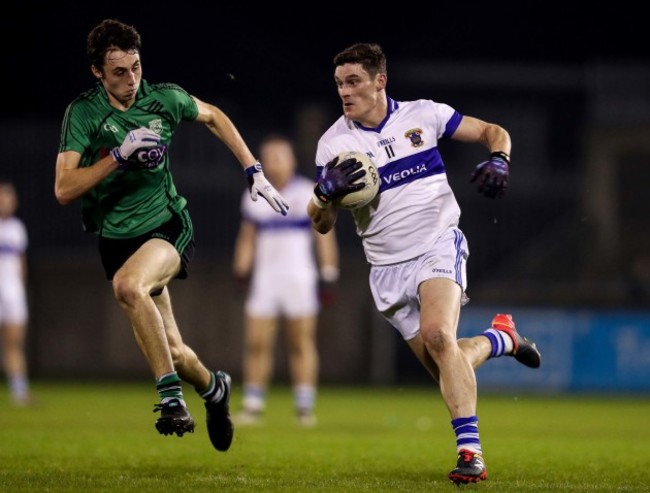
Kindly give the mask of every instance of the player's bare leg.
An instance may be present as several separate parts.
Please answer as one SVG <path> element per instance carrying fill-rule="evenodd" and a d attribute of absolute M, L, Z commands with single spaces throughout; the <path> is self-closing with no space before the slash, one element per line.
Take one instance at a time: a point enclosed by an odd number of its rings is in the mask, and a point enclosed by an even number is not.
<path fill-rule="evenodd" d="M 164 330 L 166 335 L 174 368 L 178 373 L 182 380 L 197 388 L 206 388 L 210 382 L 210 372 L 202 363 L 194 351 L 184 343 L 173 313 L 169 291 L 166 286 L 160 294 L 152 297 L 157 308 L 162 318 Z"/>
<path fill-rule="evenodd" d="M 448 279 L 430 279 L 419 285 L 419 293 L 421 302 L 420 333 L 425 347 L 438 370 L 438 380 L 441 394 L 452 418 L 451 423 L 456 435 L 458 458 L 457 467 L 449 473 L 450 479 L 456 483 L 476 482 L 487 478 L 486 468 L 482 458 L 482 451 L 478 429 L 478 418 L 476 414 L 477 392 L 476 378 L 472 364 L 457 341 L 457 330 L 462 292 L 460 286 Z M 471 351 L 480 350 L 480 346 L 467 345 L 467 349 Z"/>
<path fill-rule="evenodd" d="M 510 315 L 504 314 L 497 314 L 494 318 L 490 328 L 479 335 L 469 338 L 462 338 L 457 340 L 458 347 L 474 370 L 490 358 L 505 355 L 512 356 L 519 362 L 532 368 L 540 367 L 541 356 L 534 342 L 529 340 L 518 333 Z M 458 445 L 458 465 L 450 474 L 450 479 L 456 483 L 475 482 L 486 478 L 485 466 L 479 447 L 464 448 Z M 437 381 L 440 377 L 440 369 L 420 332 L 416 337 L 408 341 L 410 347 L 424 366 Z M 453 426 L 458 435 L 458 428 L 465 426 L 473 426 L 473 422 L 467 423 L 462 419 L 460 427 Z"/>
<path fill-rule="evenodd" d="M 181 380 L 175 369 L 162 315 L 152 297 L 151 293 L 163 288 L 176 274 L 180 267 L 180 256 L 173 246 L 164 240 L 152 239 L 143 244 L 124 264 L 116 273 L 113 279 L 114 295 L 130 321 L 136 340 L 156 379 L 156 385 L 161 401 L 154 407 L 154 411 L 160 411 L 161 415 L 156 422 L 156 427 L 160 433 L 167 435 L 175 433 L 179 436 L 194 430 L 194 421 L 187 409 L 182 392 Z"/>
<path fill-rule="evenodd" d="M 26 330 L 25 324 L 11 323 L 7 323 L 0 328 L 0 334 L 2 335 L 3 361 L 3 367 L 8 380 L 11 396 L 14 403 L 19 406 L 28 405 L 31 400 L 27 374 L 27 367 L 25 355 L 24 345 Z"/>
<path fill-rule="evenodd" d="M 420 284 L 421 314 L 421 321 L 420 332 L 425 348 L 435 363 L 438 370 L 440 390 L 452 418 L 474 415 L 476 409 L 476 378 L 471 364 L 457 342 L 456 333 L 460 309 L 460 303 L 461 291 L 458 285 L 447 279 L 430 279 Z"/>
<path fill-rule="evenodd" d="M 475 336 L 470 338 L 461 338 L 457 340 L 459 346 L 461 350 L 470 363 L 473 369 L 480 367 L 489 357 L 491 349 L 491 345 L 488 339 L 483 336 Z M 437 382 L 439 378 L 439 373 L 438 368 L 425 346 L 424 342 L 420 333 L 415 337 L 408 341 L 408 345 L 423 365 Z"/>
<path fill-rule="evenodd" d="M 197 392 L 205 401 L 207 430 L 212 444 L 218 451 L 227 451 L 231 445 L 234 433 L 234 427 L 230 418 L 229 407 L 231 384 L 231 377 L 223 371 L 213 372 L 205 367 L 193 349 L 184 343 L 173 313 L 171 299 L 168 288 L 166 286 L 159 295 L 152 297 L 161 315 L 174 366 L 180 378 L 194 387 Z"/>
<path fill-rule="evenodd" d="M 116 299 L 126 314 L 137 337 L 138 344 L 156 378 L 174 371 L 172 358 L 166 336 L 162 317 L 150 293 L 165 286 L 180 269 L 180 256 L 171 244 L 163 240 L 151 239 L 139 248 L 116 273 L 113 280 L 113 288 Z"/>
<path fill-rule="evenodd" d="M 247 315 L 245 321 L 244 353 L 243 358 L 243 377 L 244 381 L 243 410 L 237 420 L 242 424 L 257 424 L 265 408 L 266 402 L 266 392 L 273 374 L 274 356 L 279 320 L 275 317 L 260 317 Z"/>
<path fill-rule="evenodd" d="M 317 320 L 316 316 L 306 316 L 308 317 L 293 318 L 286 321 L 289 361 L 294 393 L 294 398 L 299 424 L 310 427 L 316 424 L 316 419 L 314 415 L 314 410 L 319 364 L 319 358 L 315 340 Z"/>

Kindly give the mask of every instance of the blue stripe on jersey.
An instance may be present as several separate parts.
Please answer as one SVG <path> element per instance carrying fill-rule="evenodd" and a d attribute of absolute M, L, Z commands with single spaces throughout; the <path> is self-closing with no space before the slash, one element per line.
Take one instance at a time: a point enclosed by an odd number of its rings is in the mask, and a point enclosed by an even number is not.
<path fill-rule="evenodd" d="M 462 119 L 462 115 L 455 111 L 451 118 L 449 120 L 446 125 L 445 131 L 442 137 L 447 138 L 451 137 L 458 127 Z"/>
<path fill-rule="evenodd" d="M 438 174 L 445 173 L 445 167 L 439 152 L 437 148 L 432 148 L 425 151 L 402 158 L 389 163 L 379 168 L 379 172 L 381 179 L 380 192 L 400 186 L 418 179 Z"/>
<path fill-rule="evenodd" d="M 14 246 L 10 245 L 0 245 L 0 254 L 20 254 L 24 251 Z"/>
<path fill-rule="evenodd" d="M 274 219 L 263 221 L 256 222 L 256 226 L 261 230 L 265 230 L 266 231 L 270 230 L 289 229 L 304 229 L 311 228 L 311 220 L 308 218 L 299 218 L 295 219 Z"/>

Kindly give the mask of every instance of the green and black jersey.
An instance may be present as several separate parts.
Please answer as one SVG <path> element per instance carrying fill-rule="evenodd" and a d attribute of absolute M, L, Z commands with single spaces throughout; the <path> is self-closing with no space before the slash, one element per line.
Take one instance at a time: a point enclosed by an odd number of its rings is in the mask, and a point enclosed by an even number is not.
<path fill-rule="evenodd" d="M 100 83 L 94 88 L 82 94 L 68 106 L 63 121 L 59 152 L 74 151 L 81 153 L 80 167 L 88 167 L 107 155 L 112 148 L 121 145 L 129 131 L 141 127 L 150 128 L 161 136 L 161 141 L 169 147 L 162 164 L 154 169 L 131 169 L 113 172 L 82 197 L 81 211 L 84 230 L 109 238 L 131 238 L 152 230 L 170 219 L 173 211 L 180 211 L 185 207 L 186 199 L 177 193 L 169 167 L 169 148 L 174 131 L 181 121 L 195 121 L 198 115 L 198 108 L 193 98 L 179 86 L 172 84 L 149 84 L 142 79 L 135 104 L 125 112 L 111 106 L 104 88 Z"/>

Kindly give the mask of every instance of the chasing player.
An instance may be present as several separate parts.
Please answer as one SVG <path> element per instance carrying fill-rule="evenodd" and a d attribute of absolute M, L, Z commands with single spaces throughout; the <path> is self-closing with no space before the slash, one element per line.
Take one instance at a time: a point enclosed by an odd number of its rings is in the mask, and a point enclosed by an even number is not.
<path fill-rule="evenodd" d="M 107 279 L 111 280 L 115 298 L 127 316 L 137 342 L 155 379 L 159 402 L 153 409 L 161 413 L 155 424 L 159 433 L 181 435 L 194 430 L 194 420 L 187 408 L 181 383 L 188 382 L 204 400 L 209 438 L 218 451 L 230 449 L 234 431 L 229 412 L 231 377 L 225 372 L 208 370 L 192 349 L 184 343 L 174 317 L 167 285 L 175 278 L 185 278 L 194 252 L 194 233 L 185 198 L 178 194 L 172 178 L 167 150 L 176 129 L 181 122 L 200 122 L 228 147 L 247 174 L 253 201 L 260 195 L 279 213 L 287 214 L 287 203 L 265 178 L 262 169 L 231 120 L 217 107 L 204 102 L 174 84 L 150 84 L 142 78 L 141 39 L 135 27 L 107 18 L 90 31 L 87 41 L 87 51 L 96 85 L 69 104 L 63 120 L 59 153 L 56 160 L 55 193 L 57 200 L 64 205 L 80 198 L 84 230 L 97 235 L 99 250 Z"/>

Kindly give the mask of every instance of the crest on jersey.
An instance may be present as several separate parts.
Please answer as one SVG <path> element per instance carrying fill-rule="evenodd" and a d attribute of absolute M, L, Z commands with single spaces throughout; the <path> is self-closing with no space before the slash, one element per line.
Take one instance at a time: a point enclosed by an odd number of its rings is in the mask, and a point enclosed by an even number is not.
<path fill-rule="evenodd" d="M 154 119 L 149 122 L 149 128 L 153 131 L 159 135 L 161 135 L 163 129 L 162 120 L 160 119 Z"/>
<path fill-rule="evenodd" d="M 411 129 L 405 132 L 404 136 L 410 140 L 413 147 L 421 147 L 424 143 L 422 136 L 423 131 L 419 128 L 414 128 L 416 129 Z"/>

